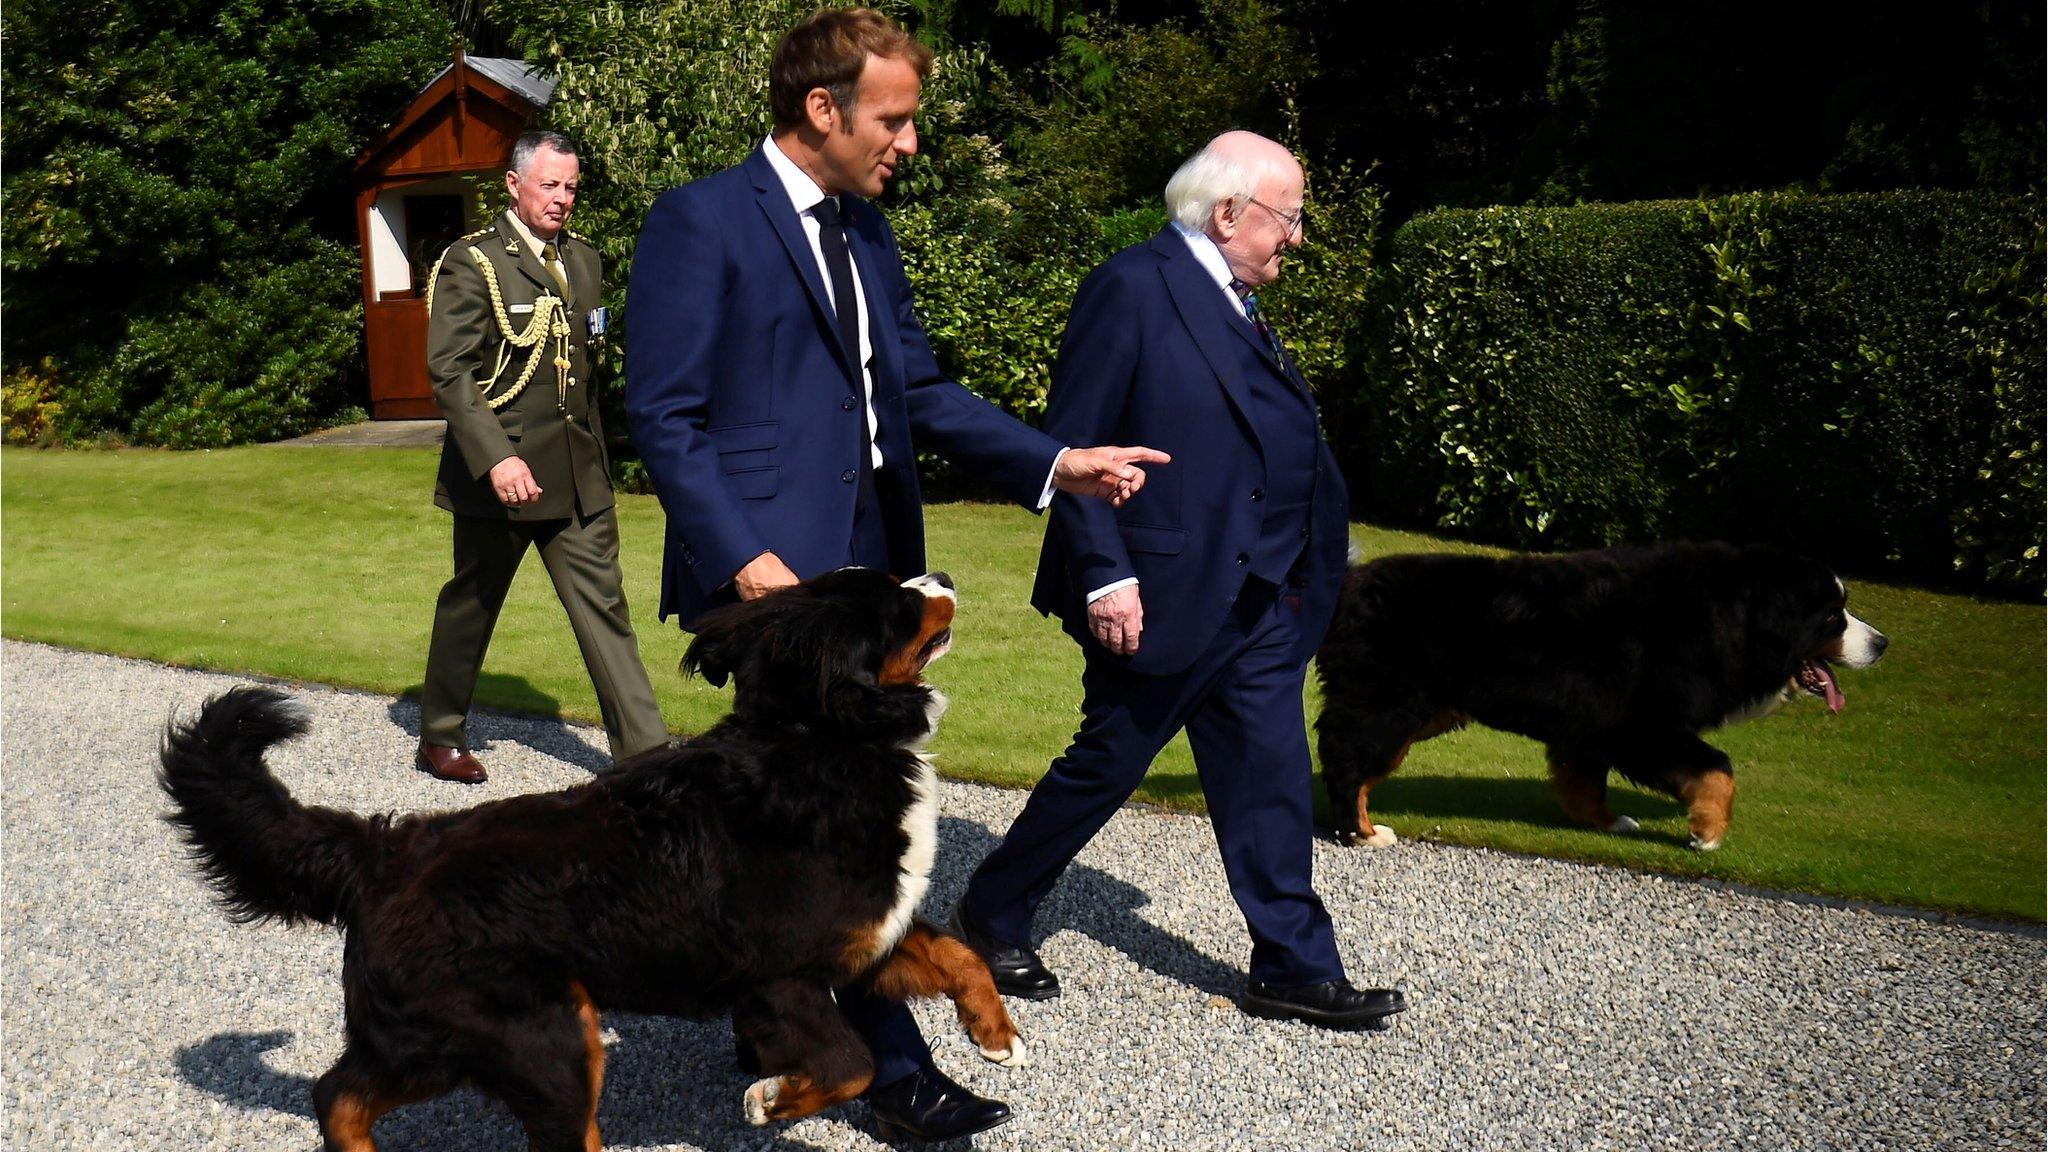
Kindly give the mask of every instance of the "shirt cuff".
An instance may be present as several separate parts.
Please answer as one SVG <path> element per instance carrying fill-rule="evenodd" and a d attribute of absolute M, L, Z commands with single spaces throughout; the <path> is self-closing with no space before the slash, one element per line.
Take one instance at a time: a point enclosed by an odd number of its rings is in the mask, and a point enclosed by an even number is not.
<path fill-rule="evenodd" d="M 1053 480 L 1057 472 L 1059 462 L 1066 452 L 1070 451 L 1071 447 L 1062 447 L 1055 456 L 1052 466 L 1049 470 L 1040 497 L 1034 509 L 1042 511 L 1049 505 L 1054 492 Z"/>
<path fill-rule="evenodd" d="M 1086 603 L 1091 604 L 1112 592 L 1127 586 L 1135 586 L 1138 582 L 1137 577 L 1128 577 L 1108 584 L 1089 593 L 1086 598 Z"/>

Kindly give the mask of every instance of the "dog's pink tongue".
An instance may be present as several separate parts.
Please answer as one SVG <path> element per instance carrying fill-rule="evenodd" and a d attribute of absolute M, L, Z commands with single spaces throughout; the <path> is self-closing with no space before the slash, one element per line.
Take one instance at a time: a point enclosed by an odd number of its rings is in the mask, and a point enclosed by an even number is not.
<path fill-rule="evenodd" d="M 1838 714 L 1844 709 L 1846 700 L 1830 667 L 1822 661 L 1808 661 L 1802 668 L 1802 678 L 1810 685 L 1817 688 L 1831 714 Z"/>

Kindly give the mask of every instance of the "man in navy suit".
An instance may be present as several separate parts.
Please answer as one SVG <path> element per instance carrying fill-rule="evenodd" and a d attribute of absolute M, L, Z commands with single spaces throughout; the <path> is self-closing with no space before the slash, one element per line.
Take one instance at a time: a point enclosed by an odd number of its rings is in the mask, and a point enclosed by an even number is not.
<path fill-rule="evenodd" d="M 1144 448 L 1073 448 L 1014 420 L 942 375 L 919 325 L 893 233 L 869 202 L 917 146 L 914 116 L 932 55 L 884 15 L 859 8 L 817 13 L 782 38 L 771 63 L 772 134 L 741 165 L 663 194 L 647 214 L 632 270 L 625 398 L 634 438 L 669 521 L 659 613 L 689 623 L 711 604 L 755 596 L 850 563 L 911 575 L 926 571 L 916 451 L 927 448 L 971 469 L 1000 492 L 1034 509 L 1049 503 L 1054 489 L 1120 501 L 1142 488 L 1142 464 L 1167 458 Z M 978 1097 L 939 1073 L 910 1013 L 899 1003 L 846 996 L 841 1006 L 876 1058 L 869 1098 L 884 1134 L 943 1140 L 983 1130 L 1010 1118 L 1006 1105 Z"/>
<path fill-rule="evenodd" d="M 1064 870 L 1139 783 L 1159 749 L 1186 728 L 1230 885 L 1253 940 L 1243 1010 L 1330 1027 L 1381 1027 L 1406 1004 L 1399 991 L 1355 989 L 1345 978 L 1328 914 L 1312 886 L 1311 766 L 1302 709 L 1304 672 L 1331 619 L 1347 558 L 1347 489 L 1320 431 L 1313 398 L 1257 304 L 1256 289 L 1276 279 L 1284 255 L 1302 239 L 1303 171 L 1282 145 L 1249 133 L 1232 131 L 1214 139 L 1180 168 L 1166 187 L 1169 227 L 1095 268 L 1076 294 L 1049 395 L 1045 429 L 1058 438 L 1126 437 L 1164 449 L 1182 464 L 1156 469 L 1147 488 L 1119 507 L 1055 497 L 1032 603 L 1060 620 L 1084 650 L 1082 724 L 1065 753 L 1052 764 L 1001 843 L 975 872 L 954 915 L 954 927 L 989 961 L 1003 992 L 1039 1000 L 1059 995 L 1059 982 L 1030 947 L 1033 914 Z"/>

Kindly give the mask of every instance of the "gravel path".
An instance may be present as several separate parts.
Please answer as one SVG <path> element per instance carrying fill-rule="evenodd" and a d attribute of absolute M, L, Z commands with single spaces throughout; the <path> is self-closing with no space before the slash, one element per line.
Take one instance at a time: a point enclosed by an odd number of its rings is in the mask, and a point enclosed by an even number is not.
<path fill-rule="evenodd" d="M 2044 1128 L 2044 950 L 2041 932 L 1831 906 L 1597 868 L 1410 842 L 1382 852 L 1318 847 L 1317 873 L 1354 978 L 1404 987 L 1414 1005 L 1390 1033 L 1338 1034 L 1248 1018 L 1232 1007 L 1247 946 L 1204 819 L 1129 808 L 1100 836 L 1042 911 L 1043 953 L 1068 990 L 1058 1001 L 1011 1005 L 1036 1062 L 1015 1072 L 982 1063 L 939 1007 L 920 1008 L 944 1069 L 1018 1109 L 1014 1122 L 973 1141 L 981 1149 L 1822 1149 L 2041 1148 Z M 0 834 L 0 1018 L 5 1030 L 3 1146 L 11 1149 L 316 1148 L 309 1087 L 340 1049 L 339 938 L 329 931 L 234 927 L 211 905 L 164 824 L 151 772 L 162 723 L 235 679 L 32 645 L 4 645 L 4 834 Z M 600 761 L 601 732 L 551 721 L 486 714 L 475 724 L 493 779 L 471 791 L 408 770 L 418 713 L 410 703 L 306 686 L 315 732 L 273 755 L 274 766 L 301 799 L 371 811 L 433 808 L 570 785 Z M 606 1018 L 610 1062 L 599 1119 L 608 1147 L 624 1149 L 877 1149 L 864 1107 L 850 1105 L 790 1126 L 760 1131 L 744 1124 L 726 1024 L 616 1015 Z M 385 1152 L 523 1148 L 507 1112 L 468 1092 L 395 1111 L 378 1126 Z M 926 910 L 940 917 L 1022 801 L 1022 793 L 948 784 L 938 872 Z"/>

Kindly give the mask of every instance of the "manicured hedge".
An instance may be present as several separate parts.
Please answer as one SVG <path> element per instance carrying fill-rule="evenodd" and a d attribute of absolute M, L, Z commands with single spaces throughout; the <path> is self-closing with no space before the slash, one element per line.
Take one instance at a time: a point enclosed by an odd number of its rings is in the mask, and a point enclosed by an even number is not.
<path fill-rule="evenodd" d="M 1346 445 L 1350 471 L 1369 476 L 1367 514 L 1436 525 L 1525 547 L 1564 547 L 1680 537 L 1777 540 L 1847 563 L 2038 588 L 2043 534 L 2043 227 L 2039 200 L 1956 193 L 1905 192 L 1830 197 L 1756 193 L 1709 201 L 1437 212 L 1412 220 L 1393 237 L 1371 328 L 1357 351 L 1365 376 L 1357 406 L 1371 417 L 1368 433 Z"/>

